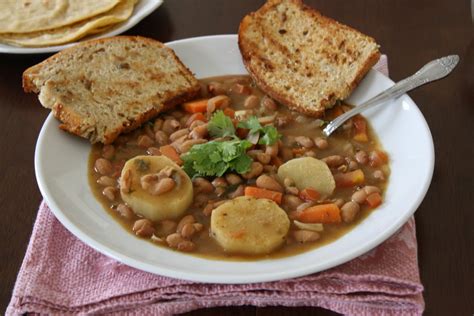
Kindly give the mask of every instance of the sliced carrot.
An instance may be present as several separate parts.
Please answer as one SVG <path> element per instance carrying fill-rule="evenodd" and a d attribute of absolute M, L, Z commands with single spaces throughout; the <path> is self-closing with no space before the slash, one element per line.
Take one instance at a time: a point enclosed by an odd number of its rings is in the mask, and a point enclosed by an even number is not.
<path fill-rule="evenodd" d="M 321 223 L 332 224 L 341 222 L 341 212 L 338 206 L 332 202 L 328 204 L 317 205 L 304 209 L 303 211 L 299 211 L 296 215 L 297 219 L 302 222 L 307 223 Z"/>
<path fill-rule="evenodd" d="M 369 155 L 369 165 L 372 167 L 378 167 L 388 162 L 388 156 L 384 151 L 378 150 L 373 150 Z"/>
<path fill-rule="evenodd" d="M 188 102 L 183 103 L 183 106 L 184 110 L 190 113 L 196 113 L 200 112 L 202 113 L 207 111 L 207 107 L 208 99 L 198 99 L 200 100 L 196 100 Z"/>
<path fill-rule="evenodd" d="M 159 148 L 161 154 L 169 158 L 175 162 L 176 163 L 180 165 L 182 164 L 182 160 L 181 160 L 180 156 L 174 147 L 170 145 L 164 145 Z"/>
<path fill-rule="evenodd" d="M 195 121 L 199 120 L 203 122 L 206 122 L 207 120 L 204 114 L 200 112 L 198 112 L 193 114 L 192 114 L 186 122 L 186 126 L 188 126 L 188 127 Z"/>
<path fill-rule="evenodd" d="M 248 186 L 246 186 L 244 191 L 244 195 L 247 196 L 251 196 L 257 198 L 264 198 L 272 200 L 279 204 L 281 204 L 282 197 L 282 193 L 265 189 L 256 187 Z"/>
<path fill-rule="evenodd" d="M 381 193 L 375 192 L 367 196 L 366 201 L 368 205 L 372 208 L 374 208 L 378 206 L 382 203 L 382 198 L 380 194 Z"/>
<path fill-rule="evenodd" d="M 310 188 L 307 188 L 300 191 L 299 196 L 302 199 L 306 201 L 316 201 L 320 198 L 320 194 L 319 192 L 315 190 Z"/>
<path fill-rule="evenodd" d="M 353 121 L 354 133 L 353 139 L 360 142 L 368 142 L 369 138 L 368 139 L 367 128 L 367 123 L 366 119 L 362 116 L 361 115 L 357 115 L 351 120 Z"/>
<path fill-rule="evenodd" d="M 225 115 L 231 117 L 229 118 L 234 118 L 235 116 L 235 111 L 231 108 L 228 107 L 224 109 L 223 112 Z"/>
<path fill-rule="evenodd" d="M 353 171 L 345 173 L 337 174 L 334 175 L 335 182 L 337 187 L 350 187 L 364 183 L 365 179 L 364 172 L 360 169 L 358 169 Z"/>

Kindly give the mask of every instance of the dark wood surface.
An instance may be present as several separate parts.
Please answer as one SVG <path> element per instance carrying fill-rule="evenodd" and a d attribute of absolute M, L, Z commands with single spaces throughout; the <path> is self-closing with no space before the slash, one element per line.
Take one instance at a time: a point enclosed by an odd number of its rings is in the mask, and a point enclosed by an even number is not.
<path fill-rule="evenodd" d="M 474 163 L 474 49 L 470 2 L 466 0 L 447 1 L 443 0 L 392 0 L 388 1 L 372 0 L 347 1 L 343 0 L 306 0 L 325 14 L 375 37 L 381 46 L 381 50 L 389 56 L 390 73 L 391 79 L 398 80 L 410 74 L 426 62 L 437 57 L 455 53 L 461 57 L 461 63 L 449 78 L 418 89 L 410 94 L 422 111 L 430 127 L 435 144 L 436 160 L 433 181 L 425 199 L 416 213 L 421 278 L 425 288 L 426 314 L 447 315 L 472 315 L 474 311 Z M 10 298 L 15 279 L 24 255 L 41 197 L 35 181 L 33 159 L 36 140 L 43 122 L 49 112 L 41 107 L 36 96 L 23 93 L 21 85 L 21 75 L 24 69 L 44 59 L 47 55 L 0 55 L 0 224 L 0 313 L 4 312 Z M 211 0 L 165 0 L 165 4 L 127 33 L 153 37 L 163 42 L 195 36 L 236 33 L 240 19 L 247 13 L 258 8 L 264 1 L 246 0 L 233 1 Z M 284 315 L 333 314 L 328 311 L 314 308 L 250 307 L 230 307 L 194 311 L 191 315 Z"/>

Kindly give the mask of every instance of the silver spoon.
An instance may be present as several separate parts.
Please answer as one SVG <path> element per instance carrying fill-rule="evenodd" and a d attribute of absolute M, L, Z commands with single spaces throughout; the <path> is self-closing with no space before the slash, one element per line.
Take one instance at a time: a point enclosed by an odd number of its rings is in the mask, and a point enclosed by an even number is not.
<path fill-rule="evenodd" d="M 339 116 L 332 121 L 324 128 L 323 132 L 326 136 L 330 136 L 334 131 L 346 121 L 355 115 L 367 109 L 391 99 L 396 98 L 409 91 L 427 83 L 440 79 L 448 75 L 455 68 L 459 61 L 459 55 L 450 55 L 432 61 L 428 63 L 419 70 L 413 75 L 404 79 L 360 105 L 355 107 L 349 111 Z"/>

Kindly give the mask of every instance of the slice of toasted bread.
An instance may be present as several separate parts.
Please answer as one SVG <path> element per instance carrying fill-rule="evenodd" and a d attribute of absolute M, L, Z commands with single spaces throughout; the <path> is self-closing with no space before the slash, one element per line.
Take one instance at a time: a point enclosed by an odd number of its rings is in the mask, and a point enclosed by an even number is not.
<path fill-rule="evenodd" d="M 185 101 L 196 96 L 200 89 L 198 81 L 188 69 L 184 66 L 171 49 L 158 42 L 149 38 L 126 36 L 108 38 L 84 42 L 65 50 L 26 70 L 23 75 L 23 86 L 25 91 L 39 93 L 39 100 L 44 107 L 52 109 L 53 115 L 62 122 L 59 128 L 88 139 L 93 143 L 100 142 L 108 144 L 114 141 L 120 133 L 133 130 L 165 109 Z"/>
<path fill-rule="evenodd" d="M 349 27 L 324 16 L 304 4 L 299 0 L 269 0 L 259 10 L 244 17 L 239 27 L 239 45 L 245 66 L 258 86 L 265 92 L 276 100 L 294 110 L 313 116 L 321 116 L 326 108 L 330 108 L 339 100 L 347 98 L 363 77 L 378 60 L 380 56 L 377 45 L 373 39 Z"/>

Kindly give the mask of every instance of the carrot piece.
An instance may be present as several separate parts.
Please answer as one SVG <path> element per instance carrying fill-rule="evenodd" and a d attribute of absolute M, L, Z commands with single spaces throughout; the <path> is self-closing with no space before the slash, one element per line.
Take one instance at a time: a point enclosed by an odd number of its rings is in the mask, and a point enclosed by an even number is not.
<path fill-rule="evenodd" d="M 371 208 L 375 208 L 381 204 L 382 202 L 382 198 L 380 194 L 381 193 L 375 192 L 367 196 L 366 201 L 366 202 Z"/>
<path fill-rule="evenodd" d="M 190 113 L 206 112 L 207 111 L 207 107 L 208 99 L 198 99 L 200 100 L 196 100 L 183 103 L 183 106 L 184 110 Z"/>
<path fill-rule="evenodd" d="M 265 189 L 256 187 L 248 186 L 246 186 L 244 191 L 244 195 L 246 196 L 250 196 L 258 198 L 264 198 L 272 200 L 279 204 L 281 204 L 282 197 L 282 193 Z"/>
<path fill-rule="evenodd" d="M 231 117 L 229 118 L 234 118 L 235 116 L 235 111 L 232 109 L 228 107 L 224 109 L 223 112 L 225 115 Z"/>
<path fill-rule="evenodd" d="M 332 224 L 341 222 L 341 212 L 338 206 L 332 202 L 328 204 L 316 205 L 305 209 L 297 213 L 296 216 L 299 221 L 306 223 L 321 223 Z"/>
<path fill-rule="evenodd" d="M 337 187 L 350 187 L 364 183 L 365 179 L 364 172 L 360 169 L 358 169 L 353 171 L 345 173 L 337 174 L 334 175 L 335 182 Z"/>
<path fill-rule="evenodd" d="M 360 142 L 368 142 L 367 126 L 367 122 L 365 118 L 360 115 L 356 115 L 352 120 L 353 121 L 354 133 L 353 139 Z"/>
<path fill-rule="evenodd" d="M 186 126 L 188 126 L 188 127 L 195 121 L 199 120 L 204 122 L 208 121 L 207 120 L 204 114 L 200 112 L 198 112 L 193 114 L 192 114 L 186 122 Z"/>
<path fill-rule="evenodd" d="M 175 162 L 176 163 L 180 165 L 182 164 L 182 160 L 181 160 L 180 156 L 174 147 L 170 145 L 164 145 L 159 148 L 161 154 L 169 158 Z"/>
<path fill-rule="evenodd" d="M 369 165 L 372 167 L 378 167 L 388 162 L 388 155 L 384 152 L 380 150 L 373 150 L 369 155 Z"/>
<path fill-rule="evenodd" d="M 320 193 L 319 192 L 315 190 L 310 188 L 305 188 L 307 189 L 303 189 L 299 194 L 299 197 L 304 200 L 307 201 L 315 201 L 319 199 L 320 195 Z"/>

